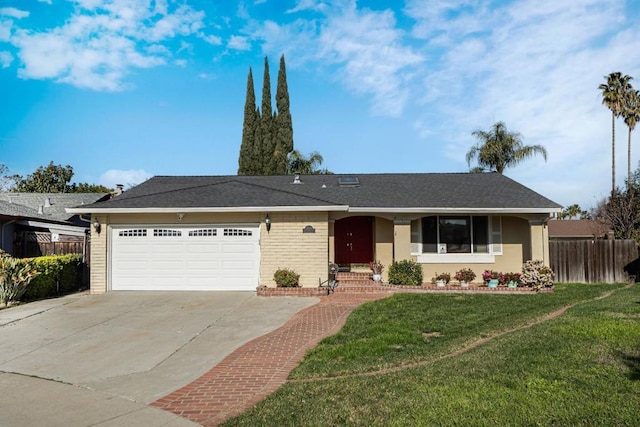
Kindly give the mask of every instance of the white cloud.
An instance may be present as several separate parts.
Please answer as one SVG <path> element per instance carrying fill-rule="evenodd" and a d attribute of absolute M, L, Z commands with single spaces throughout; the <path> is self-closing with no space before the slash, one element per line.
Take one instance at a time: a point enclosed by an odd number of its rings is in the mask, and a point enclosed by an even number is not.
<path fill-rule="evenodd" d="M 372 100 L 372 112 L 376 115 L 398 116 L 402 113 L 409 99 L 411 82 L 417 69 L 424 60 L 422 55 L 404 43 L 405 34 L 399 29 L 393 12 L 389 10 L 377 11 L 357 8 L 355 2 L 346 0 L 332 2 L 330 6 L 322 2 L 301 0 L 291 12 L 307 10 L 323 11 L 323 15 L 311 20 L 299 19 L 287 24 L 280 24 L 273 21 L 252 22 L 245 30 L 254 39 L 263 41 L 263 50 L 268 53 L 285 53 L 291 66 L 313 61 L 319 67 L 332 69 L 332 74 L 352 92 L 370 96 Z"/>
<path fill-rule="evenodd" d="M 13 60 L 13 56 L 10 52 L 6 51 L 0 51 L 0 67 L 5 68 L 9 67 Z"/>
<path fill-rule="evenodd" d="M 4 20 L 0 19 L 0 42 L 6 42 L 10 41 L 11 36 L 12 32 L 13 22 L 9 20 Z"/>
<path fill-rule="evenodd" d="M 0 8 L 0 15 L 5 16 L 11 17 L 17 19 L 21 19 L 29 16 L 31 12 L 25 11 L 23 11 L 16 8 L 10 7 L 2 7 L 4 8 Z"/>
<path fill-rule="evenodd" d="M 235 35 L 230 37 L 227 47 L 231 49 L 238 50 L 246 51 L 251 49 L 251 45 L 249 41 L 248 37 Z"/>
<path fill-rule="evenodd" d="M 201 73 L 197 76 L 201 79 L 206 80 L 212 80 L 216 79 L 216 75 L 211 73 Z"/>
<path fill-rule="evenodd" d="M 315 11 L 321 11 L 326 10 L 327 6 L 324 2 L 315 0 L 299 0 L 297 4 L 292 8 L 286 11 L 285 13 L 295 13 L 308 10 Z"/>
<path fill-rule="evenodd" d="M 133 170 L 123 170 L 111 169 L 102 174 L 99 179 L 98 183 L 109 188 L 115 188 L 117 184 L 122 184 L 127 189 L 142 183 L 152 177 L 153 175 L 143 169 Z"/>
<path fill-rule="evenodd" d="M 171 55 L 167 47 L 161 43 L 176 37 L 200 33 L 204 13 L 182 5 L 170 11 L 166 1 L 155 1 L 153 8 L 147 0 L 76 0 L 77 6 L 73 15 L 61 26 L 43 31 L 17 29 L 10 41 L 19 49 L 18 56 L 23 64 L 19 71 L 19 77 L 29 79 L 53 79 L 80 87 L 102 91 L 119 91 L 129 86 L 124 82 L 131 68 L 147 68 L 166 64 Z"/>
<path fill-rule="evenodd" d="M 39 2 L 46 3 L 50 5 L 52 4 L 52 0 L 38 0 Z"/>
<path fill-rule="evenodd" d="M 417 21 L 414 33 L 426 39 L 437 38 L 438 44 L 426 43 L 425 54 L 434 58 L 434 65 L 423 75 L 421 87 L 415 87 L 415 93 L 425 93 L 420 102 L 427 113 L 418 122 L 418 129 L 439 143 L 445 142 L 443 150 L 446 156 L 463 164 L 464 153 L 476 142 L 470 134 L 476 128 L 486 129 L 498 120 L 504 121 L 510 129 L 522 133 L 526 144 L 543 144 L 549 152 L 549 160 L 533 159 L 516 168 L 507 170 L 507 174 L 560 203 L 579 203 L 586 207 L 593 204 L 594 194 L 606 196 L 611 180 L 610 113 L 602 104 L 598 88 L 604 75 L 617 70 L 636 76 L 640 75 L 640 58 L 632 54 L 640 49 L 640 32 L 630 21 L 621 26 L 625 12 L 619 1 L 577 0 L 569 7 L 561 3 L 541 3 L 537 1 L 522 1 L 488 11 L 473 2 L 458 1 L 455 7 L 441 7 L 445 2 L 409 1 L 409 10 Z M 620 119 L 617 129 L 620 139 L 617 145 L 617 183 L 621 185 L 626 174 L 626 129 Z M 640 151 L 634 147 L 632 167 L 636 166 Z"/>
<path fill-rule="evenodd" d="M 221 37 L 214 35 L 206 35 L 200 32 L 199 37 L 201 38 L 206 42 L 212 45 L 218 46 L 222 44 L 222 40 Z"/>

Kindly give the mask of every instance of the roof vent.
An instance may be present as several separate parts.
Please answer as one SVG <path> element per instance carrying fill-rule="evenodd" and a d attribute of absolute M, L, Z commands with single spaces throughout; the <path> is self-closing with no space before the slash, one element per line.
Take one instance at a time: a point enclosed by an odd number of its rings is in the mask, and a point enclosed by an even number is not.
<path fill-rule="evenodd" d="M 300 184 L 302 183 L 300 179 L 300 175 L 301 174 L 298 173 L 294 174 L 294 179 L 292 183 L 295 184 Z"/>
<path fill-rule="evenodd" d="M 38 210 L 38 214 L 42 215 L 43 213 L 44 215 L 43 209 L 43 205 L 39 205 Z"/>
<path fill-rule="evenodd" d="M 350 177 L 340 177 L 338 178 L 338 182 L 341 187 L 352 187 L 359 186 L 359 179 L 356 177 L 348 176 Z"/>
<path fill-rule="evenodd" d="M 114 192 L 114 196 L 118 196 L 122 194 L 124 191 L 124 185 L 122 184 L 116 184 L 116 188 Z"/>
<path fill-rule="evenodd" d="M 46 208 L 51 207 L 51 201 L 49 197 L 46 197 L 44 201 L 44 207 Z"/>

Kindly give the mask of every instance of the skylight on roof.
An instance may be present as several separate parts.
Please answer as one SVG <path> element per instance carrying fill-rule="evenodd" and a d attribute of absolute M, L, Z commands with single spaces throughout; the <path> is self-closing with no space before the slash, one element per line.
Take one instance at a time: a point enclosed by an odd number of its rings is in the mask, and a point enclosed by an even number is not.
<path fill-rule="evenodd" d="M 338 180 L 339 185 L 344 187 L 345 186 L 358 186 L 359 184 L 359 179 L 356 177 L 339 177 Z"/>

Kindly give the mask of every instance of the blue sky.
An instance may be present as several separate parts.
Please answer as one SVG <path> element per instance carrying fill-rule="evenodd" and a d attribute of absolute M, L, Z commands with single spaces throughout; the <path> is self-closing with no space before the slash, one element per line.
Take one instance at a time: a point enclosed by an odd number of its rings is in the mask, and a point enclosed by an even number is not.
<path fill-rule="evenodd" d="M 454 0 L 357 1 L 273 0 L 218 1 L 192 0 L 0 0 L 0 162 L 23 176 L 50 162 L 74 166 L 74 180 L 109 185 L 138 183 L 153 175 L 181 175 L 236 174 L 248 69 L 253 67 L 256 95 L 260 102 L 264 55 L 269 57 L 274 95 L 280 54 L 286 57 L 295 147 L 305 154 L 318 150 L 325 158 L 324 166 L 337 173 L 410 172 L 467 172 L 465 154 L 475 142 L 471 132 L 504 120 L 510 130 L 521 132 L 527 144 L 543 144 L 550 154 L 547 163 L 537 157 L 505 172 L 509 176 L 563 205 L 578 203 L 588 209 L 609 192 L 611 179 L 611 115 L 603 105 L 597 87 L 612 70 L 640 78 L 640 0 L 506 1 Z M 627 127 L 617 120 L 616 182 L 622 186 L 626 171 Z M 640 161 L 640 135 L 633 135 L 632 168 Z"/>

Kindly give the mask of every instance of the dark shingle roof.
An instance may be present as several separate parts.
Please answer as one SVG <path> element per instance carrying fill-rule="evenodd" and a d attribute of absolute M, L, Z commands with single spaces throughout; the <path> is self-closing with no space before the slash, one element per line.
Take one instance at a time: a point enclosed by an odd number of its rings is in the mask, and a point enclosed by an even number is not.
<path fill-rule="evenodd" d="M 89 205 L 106 198 L 110 194 L 102 193 L 35 193 L 5 192 L 0 194 L 0 215 L 31 218 L 35 218 L 60 222 L 65 222 L 72 218 L 75 214 L 71 213 L 67 213 L 66 208 L 81 205 Z M 45 200 L 49 198 L 49 206 L 45 207 Z M 37 212 L 42 205 L 42 214 Z"/>
<path fill-rule="evenodd" d="M 566 238 L 603 236 L 612 228 L 598 221 L 592 220 L 584 219 L 582 220 L 553 220 L 548 222 L 548 229 L 549 237 Z"/>
<path fill-rule="evenodd" d="M 110 200 L 90 205 L 85 208 L 126 209 L 167 208 L 237 208 L 290 206 L 295 207 L 319 207 L 346 206 L 350 208 L 409 209 L 431 208 L 454 209 L 507 209 L 558 210 L 561 206 L 511 179 L 496 173 L 429 173 L 425 174 L 364 174 L 342 175 L 305 175 L 301 177 L 301 184 L 293 184 L 293 176 L 157 176 L 137 186 Z M 358 176 L 359 185 L 346 187 L 338 184 L 339 176 Z"/>

